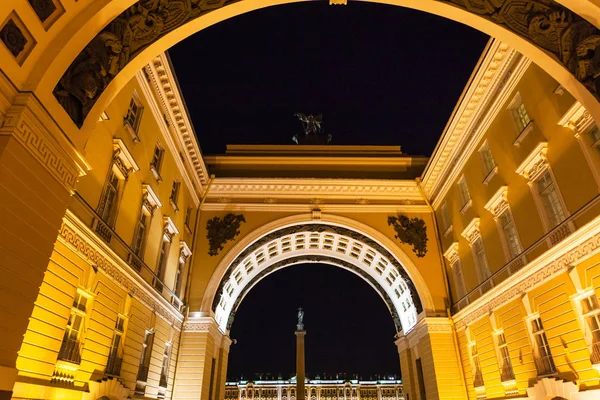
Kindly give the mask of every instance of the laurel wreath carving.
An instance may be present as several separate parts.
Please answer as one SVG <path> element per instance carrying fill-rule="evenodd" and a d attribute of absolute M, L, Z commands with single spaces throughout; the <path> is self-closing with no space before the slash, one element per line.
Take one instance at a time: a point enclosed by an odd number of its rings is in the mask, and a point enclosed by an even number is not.
<path fill-rule="evenodd" d="M 215 217 L 207 221 L 207 238 L 209 242 L 209 255 L 214 256 L 218 255 L 219 251 L 224 249 L 224 244 L 229 241 L 234 240 L 240 232 L 239 229 L 242 222 L 246 222 L 245 217 L 241 214 L 237 214 L 228 213 L 224 218 Z"/>
<path fill-rule="evenodd" d="M 413 247 L 413 251 L 417 257 L 424 257 L 427 252 L 427 241 L 428 241 L 425 221 L 420 218 L 410 218 L 401 214 L 397 217 L 393 216 L 388 217 L 388 225 L 393 226 L 396 233 L 395 238 L 399 239 L 402 243 L 412 245 Z"/>

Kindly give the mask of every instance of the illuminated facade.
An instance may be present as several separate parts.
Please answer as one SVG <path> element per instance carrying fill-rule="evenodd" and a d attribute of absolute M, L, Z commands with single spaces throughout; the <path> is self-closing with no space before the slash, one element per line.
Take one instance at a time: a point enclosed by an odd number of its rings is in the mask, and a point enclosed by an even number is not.
<path fill-rule="evenodd" d="M 200 2 L 183 0 L 167 14 L 157 9 L 168 3 L 113 0 L 8 0 L 0 8 L 0 399 L 123 399 L 128 397 L 216 400 L 241 396 L 241 390 L 225 384 L 230 340 L 227 334 L 243 296 L 264 276 L 294 263 L 322 262 L 346 269 L 366 280 L 381 295 L 398 329 L 397 343 L 403 377 L 402 393 L 407 400 L 513 398 L 584 400 L 600 398 L 600 315 L 598 275 L 600 271 L 600 135 L 595 120 L 600 119 L 599 6 L 590 0 L 532 1 L 530 7 L 514 6 L 503 0 L 483 7 L 426 0 L 412 6 L 465 23 L 495 37 L 484 52 L 431 158 L 409 157 L 393 146 L 230 146 L 226 155 L 203 157 L 165 53 L 157 54 L 200 29 L 238 14 L 285 1 Z M 377 391 L 381 383 L 314 383 L 315 397 L 357 398 L 390 400 L 401 393 Z M 266 384 L 264 397 L 279 398 L 278 386 Z M 146 18 L 155 18 L 162 23 L 139 23 Z"/>
<path fill-rule="evenodd" d="M 322 379 L 306 379 L 306 398 L 312 400 L 404 400 L 401 380 L 392 379 L 386 380 L 354 380 Z M 289 380 L 265 380 L 230 382 L 226 383 L 224 400 L 296 400 L 296 382 L 293 378 Z"/>

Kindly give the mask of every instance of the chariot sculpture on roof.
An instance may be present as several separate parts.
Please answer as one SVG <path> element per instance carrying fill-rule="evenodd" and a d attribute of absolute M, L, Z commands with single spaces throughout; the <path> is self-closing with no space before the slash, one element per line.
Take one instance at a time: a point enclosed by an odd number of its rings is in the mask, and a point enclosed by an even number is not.
<path fill-rule="evenodd" d="M 327 144 L 332 140 L 332 135 L 323 133 L 322 122 L 322 114 L 315 115 L 306 115 L 303 113 L 295 113 L 294 116 L 296 116 L 302 123 L 305 135 L 297 134 L 292 137 L 293 141 L 298 144 Z"/>

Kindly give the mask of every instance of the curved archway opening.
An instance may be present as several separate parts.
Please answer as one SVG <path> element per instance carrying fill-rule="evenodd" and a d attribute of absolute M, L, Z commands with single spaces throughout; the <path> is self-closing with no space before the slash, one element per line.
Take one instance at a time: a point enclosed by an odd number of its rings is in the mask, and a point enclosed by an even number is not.
<path fill-rule="evenodd" d="M 205 307 L 210 303 L 210 309 L 221 332 L 227 333 L 232 324 L 237 308 L 250 289 L 266 276 L 283 267 L 304 262 L 326 262 L 354 272 L 374 287 L 385 302 L 392 315 L 397 331 L 409 332 L 416 324 L 419 315 L 423 310 L 423 302 L 416 286 L 399 256 L 400 250 L 393 252 L 381 243 L 368 236 L 362 231 L 322 221 L 297 222 L 291 225 L 286 224 L 282 228 L 280 220 L 272 224 L 279 227 L 256 235 L 246 243 L 238 243 L 238 248 L 230 251 L 231 255 L 223 259 L 213 275 L 203 302 Z M 414 267 L 412 273 L 419 275 L 418 270 Z M 404 263 L 410 262 L 408 257 L 404 256 Z"/>
<path fill-rule="evenodd" d="M 376 374 L 399 375 L 398 352 L 392 338 L 396 330 L 389 312 L 370 285 L 352 274 L 329 265 L 315 263 L 289 266 L 263 279 L 250 291 L 241 304 L 229 335 L 238 342 L 230 348 L 227 376 L 229 381 L 289 379 L 294 376 L 295 364 L 295 338 L 293 332 L 296 322 L 296 310 L 300 305 L 305 311 L 307 376 L 313 379 L 356 379 L 354 373 L 365 379 L 375 378 Z"/>

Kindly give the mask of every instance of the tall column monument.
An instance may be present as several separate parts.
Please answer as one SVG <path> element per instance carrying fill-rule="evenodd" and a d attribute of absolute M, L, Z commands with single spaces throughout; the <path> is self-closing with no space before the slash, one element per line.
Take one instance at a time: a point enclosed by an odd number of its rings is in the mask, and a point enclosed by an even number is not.
<path fill-rule="evenodd" d="M 297 338 L 296 343 L 296 400 L 305 400 L 305 366 L 304 343 L 304 337 L 306 333 L 303 323 L 304 312 L 301 307 L 298 310 L 298 321 L 295 333 Z"/>

